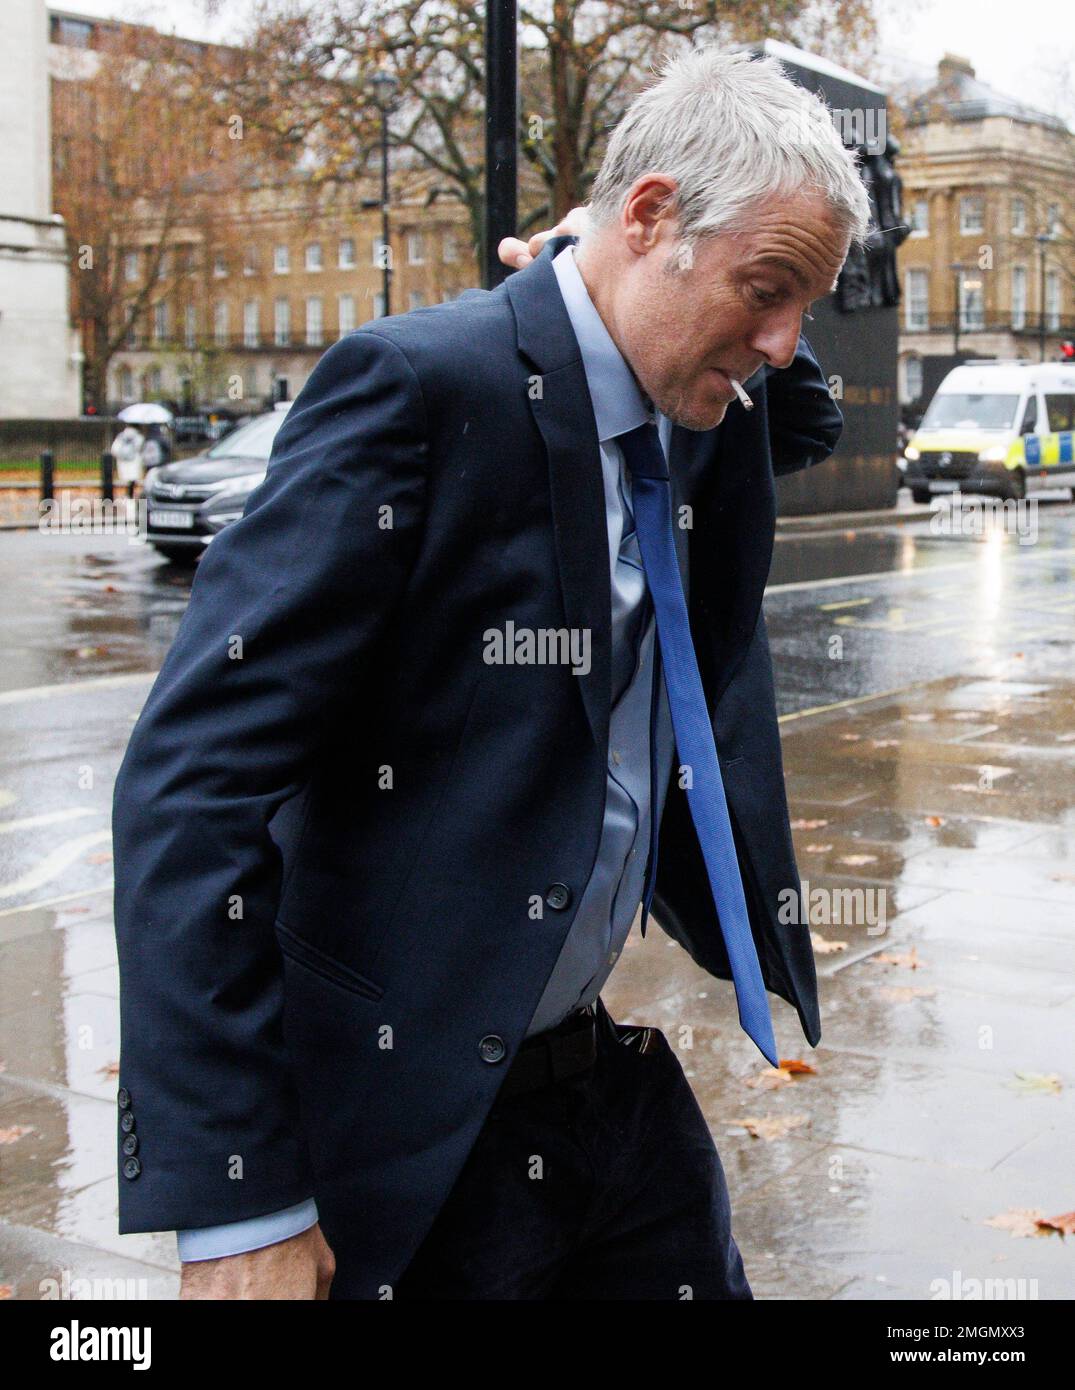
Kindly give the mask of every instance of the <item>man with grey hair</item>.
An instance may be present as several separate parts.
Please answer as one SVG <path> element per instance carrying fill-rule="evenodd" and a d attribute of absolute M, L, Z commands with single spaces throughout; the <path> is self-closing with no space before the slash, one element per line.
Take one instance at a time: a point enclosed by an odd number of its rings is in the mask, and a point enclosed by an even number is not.
<path fill-rule="evenodd" d="M 115 789 L 116 920 L 121 972 L 120 1230 L 178 1229 L 184 1298 L 749 1299 L 722 1164 L 672 1044 L 657 1026 L 617 1024 L 599 996 L 642 909 L 711 976 L 733 982 L 743 1036 L 722 1032 L 721 1054 L 778 1058 L 769 995 L 790 1002 L 811 1045 L 821 1036 L 809 928 L 780 912 L 781 893 L 796 885 L 762 600 L 774 536 L 774 475 L 815 464 L 832 452 L 843 423 L 800 325 L 811 303 L 828 292 L 869 214 L 857 173 L 818 102 L 792 85 L 774 62 L 700 49 L 674 61 L 634 101 L 610 140 L 576 248 L 570 235 L 503 243 L 501 257 L 526 268 L 495 290 L 365 325 L 326 351 L 277 436 L 266 480 L 202 559 L 185 617 L 133 734 Z M 677 1042 L 713 1016 L 691 1010 Z M 548 654 L 586 648 L 584 667 Z"/>

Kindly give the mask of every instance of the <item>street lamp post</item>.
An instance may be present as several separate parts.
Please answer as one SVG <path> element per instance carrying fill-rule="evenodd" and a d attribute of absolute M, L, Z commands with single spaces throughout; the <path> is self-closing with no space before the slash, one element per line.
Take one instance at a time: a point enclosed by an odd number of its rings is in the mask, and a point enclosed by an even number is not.
<path fill-rule="evenodd" d="M 389 220 L 389 174 L 388 117 L 393 107 L 395 94 L 398 87 L 397 79 L 389 72 L 382 68 L 375 72 L 370 79 L 375 102 L 381 114 L 381 201 L 382 221 L 381 244 L 383 310 L 385 317 L 391 313 L 391 278 L 392 274 Z"/>
<path fill-rule="evenodd" d="M 1045 261 L 1046 247 L 1050 241 L 1050 237 L 1047 232 L 1041 232 L 1035 237 L 1039 250 L 1039 304 L 1040 308 L 1039 319 L 1039 362 L 1045 362 Z"/>

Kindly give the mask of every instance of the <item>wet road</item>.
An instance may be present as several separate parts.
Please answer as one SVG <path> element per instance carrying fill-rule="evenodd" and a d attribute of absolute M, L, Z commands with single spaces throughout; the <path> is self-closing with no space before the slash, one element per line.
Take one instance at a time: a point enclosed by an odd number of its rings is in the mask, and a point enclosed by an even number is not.
<path fill-rule="evenodd" d="M 810 1051 L 788 1006 L 773 1000 L 780 1055 L 809 1061 L 816 1075 L 763 1077 L 759 1057 L 737 1028 L 731 988 L 708 978 L 663 934 L 633 935 L 604 997 L 615 1016 L 659 1024 L 675 1045 L 712 1127 L 727 1170 L 738 1237 L 756 1295 L 780 1298 L 931 1298 L 937 1280 L 1037 1279 L 1039 1298 L 1075 1297 L 1075 1251 L 1054 1235 L 1014 1236 L 986 1222 L 1018 1208 L 1051 1216 L 1074 1209 L 1072 1059 L 1075 1030 L 1075 670 L 1075 507 L 1041 505 L 1032 544 L 997 525 L 979 534 L 938 534 L 934 523 L 780 536 L 766 602 L 800 872 L 822 896 L 809 904 L 822 994 L 823 1043 Z M 117 1038 L 108 823 L 112 784 L 129 731 L 186 604 L 189 577 L 127 539 L 27 534 L 0 535 L 0 577 L 5 595 L 0 699 L 0 1281 L 18 1298 L 40 1298 L 48 1280 L 123 1280 L 113 1292 L 166 1297 L 177 1287 L 171 1235 L 116 1236 L 113 1123 Z"/>

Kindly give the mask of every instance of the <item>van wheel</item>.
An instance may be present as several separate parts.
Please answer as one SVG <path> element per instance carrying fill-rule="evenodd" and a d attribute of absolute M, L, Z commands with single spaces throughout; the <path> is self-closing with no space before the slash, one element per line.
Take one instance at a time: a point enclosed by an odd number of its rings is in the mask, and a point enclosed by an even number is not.
<path fill-rule="evenodd" d="M 916 488 L 912 488 L 911 491 L 912 500 L 916 503 L 921 504 L 929 504 L 931 500 L 931 494 L 929 489 Z"/>
<path fill-rule="evenodd" d="M 1012 471 L 1009 477 L 1006 497 L 1012 500 L 1023 500 L 1026 495 L 1026 475 L 1024 470 L 1018 469 Z"/>

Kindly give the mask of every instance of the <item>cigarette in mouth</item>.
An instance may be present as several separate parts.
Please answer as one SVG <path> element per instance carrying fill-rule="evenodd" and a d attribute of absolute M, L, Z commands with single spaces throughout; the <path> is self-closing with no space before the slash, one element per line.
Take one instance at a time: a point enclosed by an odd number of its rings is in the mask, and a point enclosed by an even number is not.
<path fill-rule="evenodd" d="M 739 381 L 729 377 L 730 382 L 740 402 L 747 411 L 754 409 L 754 403 Z"/>

